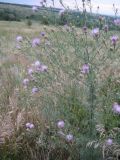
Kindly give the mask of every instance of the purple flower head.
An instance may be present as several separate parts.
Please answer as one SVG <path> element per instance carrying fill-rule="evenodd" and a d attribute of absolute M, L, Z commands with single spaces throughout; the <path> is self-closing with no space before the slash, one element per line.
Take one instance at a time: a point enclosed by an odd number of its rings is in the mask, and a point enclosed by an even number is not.
<path fill-rule="evenodd" d="M 94 38 L 98 38 L 99 36 L 99 28 L 94 28 L 91 33 L 92 33 L 92 34 Z"/>
<path fill-rule="evenodd" d="M 29 83 L 29 79 L 24 79 L 23 81 L 23 85 L 27 86 Z"/>
<path fill-rule="evenodd" d="M 84 64 L 82 67 L 81 73 L 82 72 L 84 74 L 88 74 L 89 73 L 89 69 L 90 69 L 88 64 Z"/>
<path fill-rule="evenodd" d="M 111 39 L 111 43 L 115 46 L 118 40 L 119 40 L 118 36 L 115 35 L 110 38 Z"/>
<path fill-rule="evenodd" d="M 113 141 L 113 140 L 109 138 L 110 139 L 107 139 L 106 143 L 108 146 L 112 145 Z"/>
<path fill-rule="evenodd" d="M 41 65 L 40 69 L 41 67 L 40 71 L 41 69 L 41 72 L 47 72 L 48 68 L 46 65 Z"/>
<path fill-rule="evenodd" d="M 34 12 L 38 11 L 38 9 L 35 5 L 34 7 L 33 5 L 32 10 Z"/>
<path fill-rule="evenodd" d="M 65 124 L 66 123 L 62 120 L 60 120 L 59 122 L 58 120 L 57 127 L 60 129 L 64 128 Z"/>
<path fill-rule="evenodd" d="M 41 67 L 41 65 L 40 61 L 35 61 L 34 66 L 37 67 Z"/>
<path fill-rule="evenodd" d="M 114 23 L 116 26 L 120 26 L 120 19 L 116 19 L 115 18 Z"/>
<path fill-rule="evenodd" d="M 41 32 L 40 34 L 43 38 L 45 36 L 45 32 Z"/>
<path fill-rule="evenodd" d="M 113 105 L 113 109 L 112 109 L 114 113 L 119 114 L 120 114 L 120 105 L 119 104 L 115 102 Z"/>
<path fill-rule="evenodd" d="M 33 95 L 34 94 L 40 91 L 39 90 L 37 87 L 33 87 L 32 90 Z"/>
<path fill-rule="evenodd" d="M 28 74 L 31 75 L 34 73 L 33 69 L 31 68 L 28 69 Z"/>
<path fill-rule="evenodd" d="M 32 41 L 32 47 L 35 47 L 40 45 L 40 39 L 38 38 L 34 38 Z"/>
<path fill-rule="evenodd" d="M 83 28 L 83 32 L 86 33 L 87 33 L 87 27 L 85 25 Z"/>
<path fill-rule="evenodd" d="M 16 39 L 17 42 L 22 42 L 23 38 L 22 36 L 17 36 Z"/>
<path fill-rule="evenodd" d="M 41 65 L 35 69 L 39 72 L 47 72 L 48 67 L 45 65 Z"/>
<path fill-rule="evenodd" d="M 27 124 L 26 122 L 26 128 L 29 129 L 33 129 L 34 128 L 34 124 L 28 122 Z"/>
<path fill-rule="evenodd" d="M 105 25 L 104 27 L 104 31 L 107 33 L 109 28 L 108 25 Z"/>
<path fill-rule="evenodd" d="M 68 142 L 72 142 L 73 140 L 73 135 L 72 134 L 68 134 L 67 136 L 66 134 L 66 139 Z"/>

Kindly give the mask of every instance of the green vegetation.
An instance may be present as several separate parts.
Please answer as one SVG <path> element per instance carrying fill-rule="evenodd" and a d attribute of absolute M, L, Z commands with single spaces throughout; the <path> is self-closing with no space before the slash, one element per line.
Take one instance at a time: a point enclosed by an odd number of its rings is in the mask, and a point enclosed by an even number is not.
<path fill-rule="evenodd" d="M 74 11 L 70 11 L 66 12 L 66 14 L 60 18 L 58 15 L 60 9 L 54 8 L 50 8 L 40 7 L 40 9 L 35 13 L 34 14 L 31 8 L 32 8 L 32 6 L 26 5 L 10 4 L 4 3 L 0 3 L 0 20 L 15 21 L 20 21 L 24 20 L 29 21 L 27 20 L 34 21 L 38 21 L 42 24 L 49 25 L 65 25 L 66 23 L 70 23 L 78 27 L 82 27 L 84 24 L 84 17 L 82 12 Z M 99 14 L 95 14 L 91 15 L 92 14 L 87 14 L 87 23 L 86 25 L 90 28 L 99 26 L 99 19 L 100 15 Z M 109 29 L 111 30 L 115 29 L 114 30 L 118 29 L 113 24 L 113 17 L 108 16 L 104 16 L 107 24 L 109 24 Z"/>
<path fill-rule="evenodd" d="M 29 6 L 7 5 L 8 9 L 6 14 L 15 14 L 15 21 L 8 19 L 10 21 L 0 21 L 0 160 L 89 160 L 120 160 L 120 110 L 120 74 L 119 70 L 120 52 L 120 41 L 114 35 L 120 36 L 119 28 L 114 25 L 115 31 L 107 30 L 106 32 L 103 28 L 110 17 L 108 17 L 102 21 L 94 16 L 87 15 L 86 24 L 90 27 L 83 31 L 83 24 L 85 20 L 82 13 L 77 13 L 69 11 L 65 12 L 64 16 L 58 16 L 58 11 L 53 11 L 53 9 L 43 9 L 33 14 Z M 7 6 L 3 4 L 1 8 L 5 11 Z M 97 29 L 90 31 L 96 26 L 100 28 L 100 31 Z M 63 26 L 67 20 L 68 25 Z M 78 19 L 72 17 L 77 17 Z"/>

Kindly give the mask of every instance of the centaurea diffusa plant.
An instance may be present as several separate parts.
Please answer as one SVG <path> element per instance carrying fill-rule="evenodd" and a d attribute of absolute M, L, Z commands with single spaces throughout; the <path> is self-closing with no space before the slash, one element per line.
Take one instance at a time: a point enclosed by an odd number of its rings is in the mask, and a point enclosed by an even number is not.
<path fill-rule="evenodd" d="M 58 26 L 56 27 L 52 26 L 46 27 L 45 32 L 39 26 L 37 31 L 35 31 L 35 35 L 30 35 L 26 34 L 22 40 L 17 41 L 21 49 L 16 51 L 21 55 L 27 55 L 28 59 L 30 60 L 28 64 L 21 69 L 20 75 L 18 81 L 22 82 L 19 88 L 18 101 L 15 103 L 9 94 L 7 87 L 10 87 L 10 84 L 4 86 L 11 105 L 12 107 L 16 105 L 20 109 L 16 111 L 18 113 L 21 108 L 25 108 L 25 112 L 26 120 L 20 124 L 22 124 L 20 128 L 15 126 L 20 122 L 22 115 L 21 111 L 14 125 L 18 133 L 14 136 L 18 136 L 16 142 L 18 144 L 25 144 L 19 148 L 25 147 L 25 153 L 29 158 L 27 159 L 55 159 L 59 160 L 70 159 L 76 160 L 83 159 L 97 160 L 102 159 L 102 152 L 105 159 L 109 150 L 116 145 L 120 144 L 115 141 L 119 140 L 119 91 L 118 66 L 119 41 L 115 37 L 109 38 L 113 35 L 118 35 L 110 32 L 106 23 L 101 26 L 97 22 L 97 26 L 92 26 L 90 29 L 87 25 L 87 15 L 86 0 L 82 1 L 83 19 L 82 23 L 83 25 L 81 29 L 75 27 L 73 23 L 70 23 L 70 19 L 67 19 L 67 23 L 64 21 L 66 26 Z M 65 12 L 67 9 L 67 14 L 71 14 L 69 8 L 64 8 Z M 109 49 L 115 46 L 114 53 Z M 62 16 L 66 16 L 64 12 L 60 16 L 58 12 L 58 17 Z M 41 122 L 42 117 L 44 117 L 44 121 Z M 30 112 L 27 118 L 26 114 Z M 46 3 L 46 0 L 41 2 Z M 14 120 L 16 116 L 13 115 Z M 18 83 L 16 85 L 18 88 Z M 30 110 L 31 107 L 32 113 Z"/>
<path fill-rule="evenodd" d="M 67 21 L 67 26 L 69 26 L 69 30 L 65 30 L 60 28 L 51 32 L 45 31 L 48 35 L 47 39 L 50 43 L 50 45 L 46 45 L 46 41 L 43 43 L 41 39 L 45 37 L 43 33 L 40 38 L 40 44 L 36 42 L 31 46 L 37 50 L 37 46 L 40 49 L 39 54 L 34 54 L 39 57 L 37 61 L 33 63 L 33 67 L 34 73 L 30 70 L 30 74 L 32 72 L 32 76 L 35 76 L 36 80 L 32 82 L 35 90 L 32 93 L 38 92 L 38 88 L 41 88 L 40 93 L 45 94 L 40 98 L 43 106 L 42 110 L 46 118 L 49 122 L 50 127 L 47 133 L 49 137 L 53 136 L 55 140 L 62 144 L 64 146 L 67 142 L 68 151 L 70 152 L 69 144 L 70 145 L 79 147 L 82 146 L 79 151 L 74 152 L 77 154 L 76 159 L 87 159 L 89 156 L 89 159 L 101 159 L 102 154 L 100 154 L 100 150 L 96 151 L 94 147 L 86 148 L 87 144 L 91 141 L 97 141 L 97 144 L 95 144 L 95 148 L 99 148 L 96 146 L 103 146 L 100 144 L 106 144 L 108 141 L 108 146 L 111 147 L 112 141 L 106 137 L 106 139 L 104 138 L 99 142 L 99 137 L 95 126 L 100 123 L 101 120 L 98 114 L 100 112 L 98 107 L 103 104 L 106 99 L 99 97 L 102 81 L 103 76 L 101 72 L 104 68 L 108 59 L 111 62 L 109 50 L 111 43 L 115 48 L 118 41 L 115 37 L 110 38 L 107 24 L 103 24 L 101 23 L 100 27 L 97 26 L 91 30 L 87 26 L 87 17 L 86 10 L 85 1 L 83 1 L 83 10 L 84 22 L 81 35 L 78 30 Z M 59 16 L 64 16 L 66 9 L 65 7 L 64 10 L 61 10 Z M 55 125 L 58 118 L 63 120 L 57 122 L 57 126 L 59 130 L 56 131 Z M 70 154 L 71 158 L 75 154 Z M 65 126 L 64 121 L 67 122 Z M 105 45 L 107 41 L 108 45 Z M 82 139 L 83 136 L 86 139 Z M 69 14 L 69 9 L 67 11 Z M 110 39 L 111 42 L 107 40 Z"/>

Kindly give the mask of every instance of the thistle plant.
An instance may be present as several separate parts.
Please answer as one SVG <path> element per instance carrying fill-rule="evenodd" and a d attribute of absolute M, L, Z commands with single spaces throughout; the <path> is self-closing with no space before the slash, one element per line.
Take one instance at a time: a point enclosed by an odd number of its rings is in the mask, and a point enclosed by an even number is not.
<path fill-rule="evenodd" d="M 92 10 L 92 1 L 81 0 L 81 9 L 75 0 L 75 6 L 78 11 L 82 10 L 81 14 L 83 18 L 82 23 L 82 28 L 77 28 L 71 22 L 68 15 L 71 14 L 71 10 L 64 3 L 64 1 L 60 1 L 63 8 L 54 18 L 54 22 L 58 22 L 56 18 L 63 20 L 64 26 L 51 26 L 40 29 L 33 36 L 32 33 L 25 36 L 19 35 L 21 34 L 16 35 L 16 49 L 19 54 L 26 55 L 29 60 L 30 60 L 28 65 L 21 69 L 22 71 L 19 81 L 17 100 L 16 105 L 22 111 L 17 111 L 17 115 L 13 116 L 15 135 L 10 139 L 5 141 L 8 148 L 4 148 L 4 153 L 7 149 L 7 154 L 11 156 L 9 149 L 10 145 L 15 158 L 24 153 L 27 158 L 31 159 L 61 160 L 68 159 L 77 160 L 81 159 L 85 160 L 89 159 L 91 160 L 108 159 L 112 157 L 119 158 L 119 133 L 120 129 L 119 118 L 120 110 L 119 77 L 119 70 L 118 66 L 119 60 L 119 38 L 117 32 L 113 34 L 113 32 L 109 31 L 109 27 L 104 18 L 98 15 L 97 25 L 90 28 L 87 25 L 88 16 L 86 4 L 89 8 L 91 14 Z M 40 10 L 34 5 L 32 9 L 34 13 Z M 47 1 L 41 1 L 41 4 L 47 7 Z M 119 25 L 119 20 L 115 20 L 115 24 Z M 24 117 L 22 122 L 22 113 L 24 113 Z M 54 8 L 54 0 L 53 3 Z"/>

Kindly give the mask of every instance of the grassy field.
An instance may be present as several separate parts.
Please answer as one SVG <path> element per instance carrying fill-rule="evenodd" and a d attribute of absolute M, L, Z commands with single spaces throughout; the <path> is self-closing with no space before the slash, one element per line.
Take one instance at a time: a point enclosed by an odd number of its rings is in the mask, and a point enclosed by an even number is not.
<path fill-rule="evenodd" d="M 117 160 L 120 153 L 120 140 L 119 133 L 120 131 L 119 114 L 113 113 L 112 107 L 115 102 L 120 103 L 120 69 L 119 65 L 120 57 L 120 42 L 118 41 L 115 47 L 111 44 L 110 37 L 114 35 L 119 35 L 119 32 L 111 32 L 105 33 L 102 29 L 100 32 L 100 37 L 97 39 L 93 38 L 89 29 L 86 36 L 81 28 L 60 26 L 56 27 L 52 26 L 46 26 L 33 22 L 32 26 L 28 27 L 26 22 L 10 22 L 0 21 L 0 112 L 0 160 L 22 160 L 75 160 L 98 160 L 107 159 L 111 157 Z M 34 64 L 36 61 L 40 61 L 42 65 L 49 67 L 42 72 L 35 72 L 29 75 L 28 70 L 32 68 L 34 70 Z M 89 64 L 90 70 L 88 75 L 81 72 L 84 64 Z M 34 37 L 40 39 L 40 43 L 34 47 L 32 47 Z M 31 129 L 26 127 L 26 123 L 30 122 L 35 126 Z M 58 126 L 58 122 L 63 120 L 65 124 L 63 128 Z M 29 79 L 29 84 L 24 86 L 23 81 L 25 78 Z M 16 41 L 16 36 L 22 36 L 23 38 L 21 42 Z M 107 139 L 112 139 L 112 146 L 106 143 Z M 32 90 L 35 86 L 40 91 L 32 92 Z M 70 135 L 74 136 L 70 140 Z M 46 35 L 42 35 L 43 31 Z"/>

